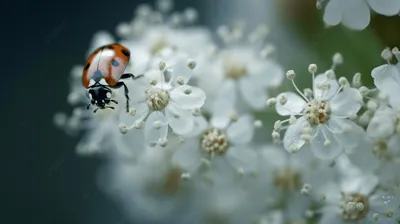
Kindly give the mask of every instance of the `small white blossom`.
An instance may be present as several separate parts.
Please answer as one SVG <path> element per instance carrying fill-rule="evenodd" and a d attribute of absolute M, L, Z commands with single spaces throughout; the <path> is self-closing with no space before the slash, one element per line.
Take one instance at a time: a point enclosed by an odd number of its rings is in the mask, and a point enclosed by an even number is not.
<path fill-rule="evenodd" d="M 337 156 L 341 153 L 343 148 L 352 148 L 356 146 L 362 135 L 363 129 L 347 118 L 352 114 L 358 112 L 361 107 L 362 101 L 362 97 L 359 91 L 346 85 L 339 86 L 338 80 L 331 78 L 326 74 L 321 74 L 315 77 L 313 73 L 313 95 L 310 97 L 305 96 L 297 87 L 293 79 L 292 83 L 299 95 L 291 92 L 280 93 L 276 98 L 285 97 L 286 101 L 279 101 L 276 105 L 276 111 L 282 116 L 298 116 L 297 122 L 293 123 L 290 118 L 282 122 L 290 124 L 287 129 L 283 140 L 284 148 L 290 152 L 296 152 L 307 142 L 309 142 L 314 155 L 323 159 L 331 159 Z M 302 135 L 302 130 L 306 128 L 311 129 L 310 138 Z M 310 69 L 312 73 L 316 69 Z"/>
<path fill-rule="evenodd" d="M 281 148 L 267 145 L 260 148 L 260 158 L 262 162 L 259 169 L 259 177 L 268 179 L 267 183 L 270 183 L 271 187 L 264 189 L 264 195 L 268 196 L 270 202 L 266 202 L 272 207 L 277 204 L 283 205 L 285 216 L 282 218 L 289 223 L 296 220 L 302 219 L 304 215 L 311 205 L 311 198 L 306 197 L 314 192 L 313 186 L 319 186 L 333 177 L 336 173 L 336 171 L 330 168 L 327 161 L 322 161 L 312 155 L 311 151 L 301 151 L 296 154 L 291 155 Z"/>
<path fill-rule="evenodd" d="M 400 11 L 400 1 L 396 0 L 354 0 L 350 1 L 346 0 L 328 0 L 324 12 L 323 19 L 326 24 L 331 26 L 335 26 L 341 23 L 347 27 L 351 29 L 362 30 L 366 28 L 370 22 L 370 8 L 377 13 L 388 16 L 392 16 L 397 15 Z"/>
<path fill-rule="evenodd" d="M 173 65 L 168 70 L 172 76 L 168 82 L 165 82 L 164 73 L 157 69 L 151 70 L 145 74 L 144 80 L 149 80 L 148 84 L 143 92 L 136 92 L 132 97 L 132 107 L 136 108 L 136 114 L 132 117 L 134 120 L 128 130 L 132 129 L 138 122 L 145 123 L 144 127 L 145 137 L 150 144 L 167 138 L 168 132 L 168 126 L 172 127 L 173 132 L 179 134 L 184 134 L 188 133 L 193 129 L 194 121 L 194 116 L 190 110 L 196 109 L 202 107 L 206 97 L 203 91 L 199 88 L 187 85 L 187 83 L 190 79 L 191 75 L 191 71 L 187 66 L 185 60 L 179 60 L 174 63 L 166 63 Z M 177 77 L 185 77 L 183 85 L 176 85 Z"/>
<path fill-rule="evenodd" d="M 255 153 L 251 148 L 249 144 L 253 137 L 254 131 L 253 119 L 248 115 L 243 115 L 235 122 L 222 126 L 217 122 L 213 122 L 212 119 L 209 125 L 203 117 L 196 117 L 196 121 L 195 128 L 186 139 L 185 145 L 178 149 L 173 158 L 175 164 L 192 173 L 198 170 L 202 164 L 202 160 L 205 159 L 210 160 L 213 171 L 222 175 L 222 173 L 226 171 L 218 169 L 226 166 L 224 161 L 228 161 L 230 167 L 237 169 L 241 169 L 245 173 L 255 170 L 257 157 Z"/>
<path fill-rule="evenodd" d="M 195 71 L 197 80 L 200 87 L 207 93 L 209 103 L 205 106 L 211 111 L 215 111 L 223 107 L 227 113 L 221 113 L 221 116 L 227 116 L 233 108 L 238 107 L 259 110 L 263 109 L 268 98 L 268 89 L 276 87 L 281 83 L 284 77 L 284 72 L 280 65 L 270 59 L 264 59 L 258 56 L 252 48 L 246 45 L 241 45 L 220 50 L 213 56 L 202 62 L 207 66 L 201 70 Z"/>
<path fill-rule="evenodd" d="M 383 93 L 387 95 L 390 104 L 394 109 L 400 110 L 400 97 L 398 97 L 400 93 L 400 63 L 393 65 L 388 62 L 387 64 L 383 65 L 377 67 L 372 70 L 371 74 L 374 79 L 374 83 L 377 88 Z M 400 55 L 396 55 L 398 61 L 400 61 Z"/>
<path fill-rule="evenodd" d="M 343 175 L 339 184 L 332 182 L 325 185 L 321 186 L 319 194 L 325 195 L 324 205 L 322 209 L 322 216 L 318 223 L 325 224 L 329 224 L 350 222 L 375 223 L 375 219 L 381 223 L 396 223 L 391 214 L 398 212 L 399 200 L 394 196 L 389 193 L 377 190 L 378 182 L 378 178 L 372 174 L 364 173 L 348 164 L 343 171 L 347 173 L 344 177 Z"/>

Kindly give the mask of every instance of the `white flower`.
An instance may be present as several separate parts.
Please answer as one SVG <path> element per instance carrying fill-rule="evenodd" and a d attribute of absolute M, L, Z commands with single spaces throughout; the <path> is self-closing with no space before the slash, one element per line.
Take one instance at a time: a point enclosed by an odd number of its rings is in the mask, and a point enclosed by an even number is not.
<path fill-rule="evenodd" d="M 159 222 L 172 223 L 188 223 L 184 220 L 194 220 L 199 214 L 204 206 L 204 204 L 201 200 L 204 194 L 197 190 L 197 186 L 193 185 L 189 182 L 182 179 L 183 171 L 175 167 L 170 162 L 170 148 L 153 147 L 147 147 L 145 150 L 141 149 L 142 153 L 135 162 L 126 162 L 120 159 L 113 159 L 109 165 L 103 168 L 101 173 L 98 176 L 100 188 L 114 198 L 121 204 L 124 209 L 124 218 L 137 222 L 150 222 L 155 223 Z M 175 215 L 185 210 L 188 211 L 180 215 L 181 222 L 175 222 Z M 194 200 L 188 200 L 189 197 Z M 171 147 L 175 147 L 173 143 Z M 186 210 L 189 206 L 190 210 Z"/>
<path fill-rule="evenodd" d="M 229 221 L 229 223 L 249 223 L 257 213 L 261 212 L 263 199 L 259 197 L 259 189 L 264 188 L 263 186 L 257 185 L 254 178 L 244 181 L 247 185 L 233 183 L 235 182 L 213 181 L 212 187 L 208 184 L 204 184 L 204 179 L 200 176 L 192 175 L 188 173 L 183 169 L 171 163 L 171 155 L 175 148 L 180 146 L 178 142 L 173 142 L 164 148 L 156 147 L 147 147 L 134 163 L 125 163 L 119 159 L 114 159 L 109 167 L 102 172 L 99 176 L 102 189 L 112 196 L 118 198 L 118 200 L 124 207 L 129 219 L 136 221 L 159 222 L 183 224 L 186 223 L 193 223 L 193 220 L 198 220 L 200 224 L 215 221 Z M 242 204 L 246 202 L 251 202 L 245 208 Z M 183 212 L 178 219 L 176 219 L 176 214 Z M 225 172 L 219 176 L 224 179 Z M 132 211 L 140 211 L 140 214 L 136 214 Z"/>
<path fill-rule="evenodd" d="M 258 173 L 258 177 L 270 179 L 268 183 L 269 187 L 265 187 L 262 194 L 268 197 L 267 204 L 268 207 L 275 207 L 283 204 L 284 220 L 289 223 L 297 220 L 306 219 L 305 214 L 311 205 L 311 200 L 308 196 L 313 193 L 314 187 L 319 186 L 334 177 L 337 172 L 330 165 L 330 161 L 320 160 L 313 156 L 311 151 L 303 150 L 295 154 L 291 154 L 280 148 L 273 146 L 266 146 L 260 149 L 261 164 Z"/>
<path fill-rule="evenodd" d="M 207 108 L 213 113 L 214 117 L 227 117 L 232 112 L 233 108 L 248 108 L 258 110 L 263 109 L 268 96 L 268 88 L 278 87 L 283 79 L 283 70 L 278 64 L 271 60 L 260 58 L 250 46 L 243 45 L 218 51 L 216 55 L 212 56 L 201 62 L 206 66 L 202 68 L 201 73 L 197 72 L 196 79 L 200 87 L 203 88 L 209 97 L 207 101 Z"/>
<path fill-rule="evenodd" d="M 393 135 L 398 127 L 399 117 L 400 112 L 398 112 L 392 108 L 385 105 L 382 105 L 375 113 L 373 117 L 370 121 L 367 128 L 367 133 L 370 138 L 377 139 L 383 139 L 388 138 Z"/>
<path fill-rule="evenodd" d="M 400 12 L 400 1 L 396 0 L 350 0 L 352 1 L 344 0 L 329 0 L 325 8 L 323 19 L 326 24 L 332 26 L 339 25 L 337 24 L 341 23 L 350 29 L 361 30 L 366 28 L 370 22 L 370 8 L 377 13 L 388 16 L 394 16 Z"/>
<path fill-rule="evenodd" d="M 173 5 L 172 1 L 166 0 L 159 0 L 157 9 L 153 10 L 149 5 L 144 5 L 138 9 L 135 16 L 130 24 L 122 23 L 117 30 L 118 34 L 123 37 L 122 44 L 132 50 L 132 56 L 133 62 L 137 65 L 133 67 L 141 67 L 142 62 L 147 61 L 161 52 L 164 48 L 171 48 L 188 53 L 193 58 L 207 46 L 212 43 L 211 32 L 207 29 L 191 25 L 197 18 L 197 11 L 189 7 L 182 12 L 169 13 Z"/>
<path fill-rule="evenodd" d="M 153 59 L 161 54 L 163 50 L 170 48 L 176 50 L 187 53 L 192 58 L 196 59 L 199 54 L 202 50 L 210 45 L 211 41 L 210 35 L 206 30 L 193 28 L 175 29 L 165 26 L 148 27 L 148 30 L 142 34 L 140 39 L 128 40 L 121 41 L 122 44 L 132 50 L 131 58 L 131 62 L 126 70 L 135 74 L 143 74 L 148 69 L 152 67 Z"/>
<path fill-rule="evenodd" d="M 191 110 L 200 109 L 204 103 L 206 97 L 203 91 L 199 88 L 188 85 L 186 84 L 190 79 L 192 72 L 187 63 L 187 60 L 183 60 L 171 67 L 167 67 L 164 71 L 157 69 L 151 70 L 145 73 L 144 80 L 149 83 L 145 85 L 145 91 L 136 90 L 131 98 L 133 102 L 131 109 L 136 110 L 132 117 L 136 120 L 126 130 L 134 128 L 140 129 L 144 126 L 145 137 L 147 142 L 153 144 L 166 144 L 168 132 L 168 125 L 172 128 L 173 132 L 177 134 L 186 134 L 192 131 L 194 123 L 194 116 Z M 171 75 L 169 82 L 166 82 L 164 75 Z"/>
<path fill-rule="evenodd" d="M 196 118 L 196 127 L 190 135 L 185 139 L 183 144 L 174 155 L 173 159 L 174 163 L 191 173 L 200 172 L 202 167 L 211 168 L 212 173 L 224 179 L 228 173 L 234 173 L 245 174 L 254 171 L 256 167 L 257 156 L 249 144 L 253 137 L 254 131 L 253 119 L 248 115 L 243 115 L 234 123 L 223 126 L 211 121 L 209 125 L 202 116 Z"/>
<path fill-rule="evenodd" d="M 391 52 L 386 48 L 382 54 L 386 61 L 387 59 L 387 64 L 383 65 L 377 67 L 372 70 L 371 74 L 374 79 L 374 84 L 380 91 L 388 96 L 388 100 L 391 106 L 395 109 L 400 110 L 400 97 L 398 97 L 400 93 L 400 62 L 396 65 L 392 65 L 389 61 L 391 56 Z M 395 47 L 392 51 L 397 60 L 400 61 L 400 51 Z M 389 54 L 389 57 L 385 57 L 384 54 Z"/>
<path fill-rule="evenodd" d="M 398 211 L 399 201 L 396 197 L 389 193 L 377 190 L 378 182 L 378 178 L 372 174 L 364 173 L 350 165 L 342 171 L 348 173 L 341 178 L 340 184 L 334 183 L 335 182 L 328 183 L 320 188 L 320 192 L 316 195 L 320 201 L 322 195 L 324 206 L 321 208 L 322 216 L 318 223 L 325 224 L 331 224 L 351 222 L 364 223 L 398 223 L 394 218 Z"/>
<path fill-rule="evenodd" d="M 396 172 L 392 171 L 399 169 L 400 159 L 400 152 L 399 148 L 400 140 L 400 135 L 396 134 L 389 138 L 385 139 L 376 140 L 374 146 L 373 154 L 380 162 L 379 167 L 374 171 L 379 174 L 381 186 L 398 194 L 400 193 L 400 175 Z"/>
<path fill-rule="evenodd" d="M 307 95 L 302 93 L 297 87 L 293 79 L 292 82 L 299 95 L 291 92 L 282 93 L 277 96 L 276 111 L 282 116 L 290 116 L 292 117 L 280 122 L 280 124 L 289 123 L 283 141 L 284 148 L 290 152 L 297 152 L 307 142 L 309 142 L 314 155 L 322 159 L 333 159 L 341 153 L 343 148 L 347 149 L 351 149 L 355 147 L 361 139 L 363 133 L 363 129 L 347 118 L 361 109 L 362 97 L 360 93 L 357 89 L 349 87 L 343 79 L 340 86 L 331 69 L 324 74 L 321 74 L 315 77 L 312 72 L 313 84 L 312 93 Z M 297 120 L 294 116 L 298 116 Z"/>
<path fill-rule="evenodd" d="M 90 110 L 85 110 L 88 103 L 87 91 L 82 85 L 81 77 L 83 66 L 76 66 L 71 70 L 70 87 L 70 92 L 67 99 L 69 103 L 75 107 L 73 110 L 72 115 L 68 117 L 63 114 L 57 114 L 55 117 L 55 122 L 69 134 L 74 135 L 84 131 L 83 137 L 77 145 L 76 148 L 76 152 L 81 155 L 90 155 L 108 152 L 112 152 L 124 157 L 129 158 L 135 157 L 135 151 L 131 145 L 132 144 L 143 144 L 142 134 L 134 131 L 122 137 L 118 130 L 118 124 L 116 121 L 120 111 L 124 111 L 124 104 L 117 104 L 115 110 L 100 110 L 95 114 Z M 113 98 L 118 99 L 119 102 L 124 102 L 125 98 L 120 90 L 113 92 Z"/>
<path fill-rule="evenodd" d="M 355 165 L 359 168 L 366 172 L 372 172 L 376 170 L 379 166 L 380 164 L 380 157 L 384 155 L 384 150 L 383 149 L 380 153 L 377 146 L 381 143 L 379 141 L 375 142 L 368 138 L 363 138 L 359 143 L 352 151 L 345 154 L 342 154 L 339 158 L 344 159 L 342 158 L 347 158 L 351 163 Z"/>
<path fill-rule="evenodd" d="M 215 186 L 211 189 L 207 198 L 208 202 L 205 208 L 204 221 L 200 223 L 230 223 L 234 224 L 251 223 L 254 221 L 254 217 L 262 212 L 263 199 L 260 195 L 260 190 L 261 186 L 258 186 L 254 178 L 249 181 L 245 188 L 241 183 L 229 182 L 223 185 L 219 185 Z M 246 206 L 242 205 L 246 202 Z"/>

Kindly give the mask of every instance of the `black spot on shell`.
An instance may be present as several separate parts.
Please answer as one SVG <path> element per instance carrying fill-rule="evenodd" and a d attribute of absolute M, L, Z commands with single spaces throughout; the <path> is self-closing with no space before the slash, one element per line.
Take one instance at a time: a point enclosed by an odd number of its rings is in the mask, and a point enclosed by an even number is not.
<path fill-rule="evenodd" d="M 111 45 L 107 45 L 106 48 L 109 49 L 113 49 L 115 48 Z"/>
<path fill-rule="evenodd" d="M 84 68 L 84 70 L 87 70 L 89 68 L 90 64 L 91 63 L 87 63 Z"/>
<path fill-rule="evenodd" d="M 122 49 L 121 51 L 125 56 L 129 57 L 130 55 L 130 51 L 125 49 Z"/>

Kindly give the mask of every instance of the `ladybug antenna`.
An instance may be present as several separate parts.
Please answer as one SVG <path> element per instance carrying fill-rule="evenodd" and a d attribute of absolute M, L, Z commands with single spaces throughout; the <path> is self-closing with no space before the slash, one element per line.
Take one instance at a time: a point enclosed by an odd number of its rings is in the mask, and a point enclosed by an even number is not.
<path fill-rule="evenodd" d="M 86 108 L 87 108 L 88 111 L 91 105 L 91 103 L 89 103 Z"/>
<path fill-rule="evenodd" d="M 109 108 L 114 110 L 115 108 L 110 106 L 106 106 L 106 108 Z"/>

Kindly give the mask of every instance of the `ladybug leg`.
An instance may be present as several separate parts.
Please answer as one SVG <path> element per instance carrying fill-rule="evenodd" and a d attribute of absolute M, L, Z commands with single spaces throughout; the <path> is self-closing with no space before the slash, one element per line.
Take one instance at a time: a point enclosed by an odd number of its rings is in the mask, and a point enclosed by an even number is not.
<path fill-rule="evenodd" d="M 129 91 L 127 87 L 124 82 L 117 82 L 116 85 L 112 86 L 109 87 L 114 88 L 116 88 L 114 89 L 121 88 L 122 86 L 124 87 L 124 91 L 126 100 L 126 112 L 129 112 Z"/>
<path fill-rule="evenodd" d="M 89 103 L 86 108 L 87 108 L 88 111 L 91 105 L 91 103 Z"/>
<path fill-rule="evenodd" d="M 120 79 L 124 79 L 131 78 L 134 80 L 138 79 L 144 76 L 143 74 L 142 74 L 135 76 L 131 73 L 126 73 L 121 75 Z"/>

